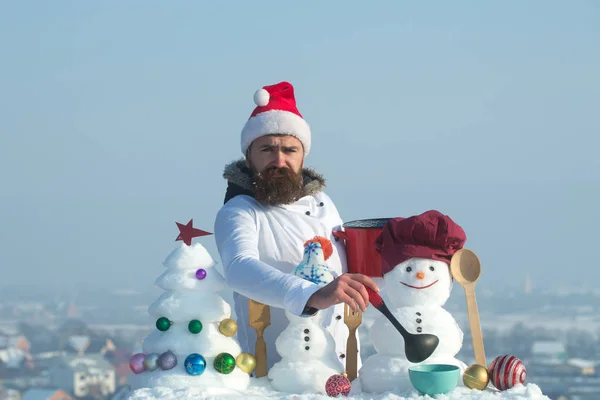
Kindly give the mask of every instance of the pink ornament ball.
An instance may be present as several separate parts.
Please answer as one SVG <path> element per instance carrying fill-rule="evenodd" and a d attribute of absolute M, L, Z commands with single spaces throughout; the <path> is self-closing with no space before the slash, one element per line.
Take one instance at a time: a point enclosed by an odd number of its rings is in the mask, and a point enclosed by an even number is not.
<path fill-rule="evenodd" d="M 145 371 L 146 369 L 144 364 L 145 356 L 143 353 L 137 353 L 131 357 L 129 364 L 131 371 L 136 374 L 139 374 Z"/>
<path fill-rule="evenodd" d="M 199 268 L 195 273 L 195 275 L 198 280 L 202 280 L 206 278 L 207 273 L 205 269 Z"/>
<path fill-rule="evenodd" d="M 521 360 L 514 356 L 508 355 L 502 355 L 493 360 L 488 369 L 491 383 L 498 389 L 502 391 L 509 389 L 518 384 L 524 384 L 527 374 L 526 369 Z"/>
<path fill-rule="evenodd" d="M 331 376 L 326 382 L 326 387 L 325 387 L 327 395 L 331 397 L 335 397 L 339 395 L 348 396 L 351 390 L 351 383 L 349 379 L 345 376 L 340 374 L 336 374 Z"/>

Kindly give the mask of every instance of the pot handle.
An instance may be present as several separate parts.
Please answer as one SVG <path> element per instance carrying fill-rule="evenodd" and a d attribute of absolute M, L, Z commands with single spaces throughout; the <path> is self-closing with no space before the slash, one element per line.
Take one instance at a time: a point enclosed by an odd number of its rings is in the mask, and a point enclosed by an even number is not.
<path fill-rule="evenodd" d="M 341 230 L 334 230 L 332 233 L 334 237 L 335 237 L 342 240 L 347 240 L 347 233 Z"/>

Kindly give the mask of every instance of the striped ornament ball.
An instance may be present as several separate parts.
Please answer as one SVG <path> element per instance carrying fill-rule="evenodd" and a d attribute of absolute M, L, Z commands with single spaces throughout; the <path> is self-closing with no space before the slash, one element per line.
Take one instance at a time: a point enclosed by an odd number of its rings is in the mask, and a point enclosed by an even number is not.
<path fill-rule="evenodd" d="M 527 374 L 526 369 L 522 361 L 516 357 L 511 355 L 502 355 L 493 360 L 488 369 L 490 381 L 496 388 L 502 391 L 509 389 L 518 384 L 524 384 Z"/>

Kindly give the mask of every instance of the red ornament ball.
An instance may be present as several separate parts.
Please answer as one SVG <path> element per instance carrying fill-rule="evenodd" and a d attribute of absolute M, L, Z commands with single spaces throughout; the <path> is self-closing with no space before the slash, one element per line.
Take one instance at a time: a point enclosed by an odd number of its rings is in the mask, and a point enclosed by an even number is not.
<path fill-rule="evenodd" d="M 340 374 L 330 376 L 326 382 L 326 387 L 325 387 L 327 395 L 331 397 L 335 397 L 341 394 L 344 396 L 348 396 L 350 392 L 351 388 L 351 383 L 349 379 L 344 375 Z"/>
<path fill-rule="evenodd" d="M 493 360 L 488 369 L 491 383 L 499 390 L 506 390 L 511 388 L 518 384 L 524 384 L 527 374 L 526 369 L 522 361 L 516 357 L 511 355 L 502 355 Z"/>

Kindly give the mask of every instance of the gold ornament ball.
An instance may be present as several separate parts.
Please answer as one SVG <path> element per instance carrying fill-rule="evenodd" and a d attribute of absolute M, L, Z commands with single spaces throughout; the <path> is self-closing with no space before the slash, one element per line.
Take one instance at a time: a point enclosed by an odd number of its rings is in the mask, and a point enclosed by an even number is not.
<path fill-rule="evenodd" d="M 466 369 L 463 374 L 463 381 L 465 385 L 469 388 L 473 389 L 484 390 L 487 386 L 489 382 L 489 373 L 486 367 L 478 364 L 473 364 Z"/>
<path fill-rule="evenodd" d="M 254 356 L 249 353 L 241 353 L 237 356 L 236 361 L 236 366 L 241 370 L 249 374 L 253 372 L 256 366 L 256 360 Z"/>
<path fill-rule="evenodd" d="M 237 331 L 238 326 L 236 322 L 232 319 L 227 318 L 227 319 L 222 320 L 220 324 L 219 325 L 219 331 L 225 336 L 230 337 L 234 336 Z"/>

